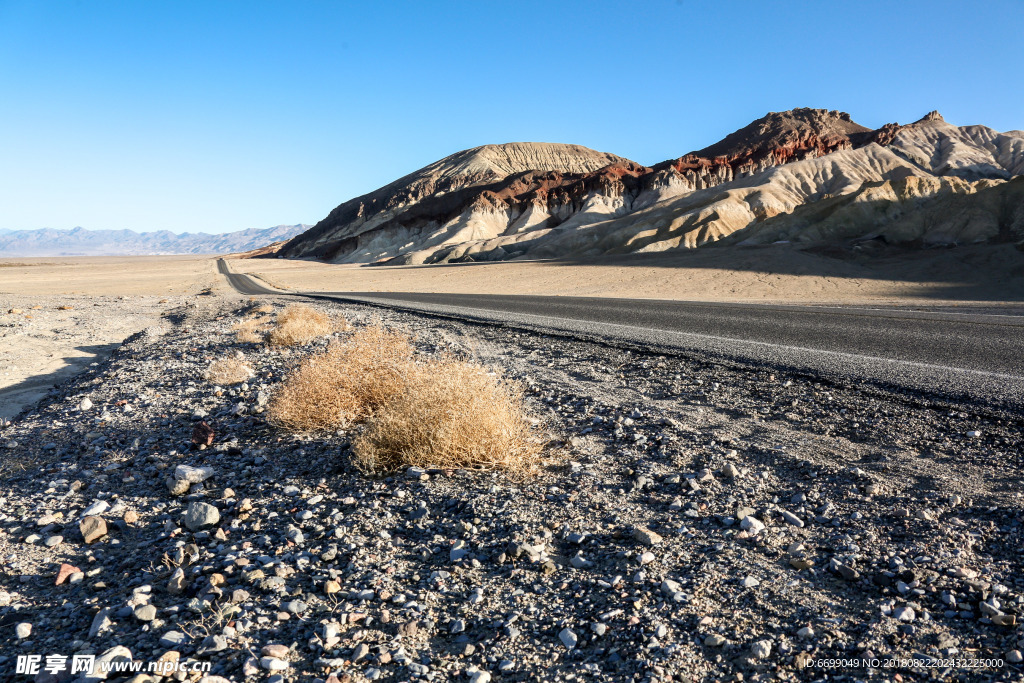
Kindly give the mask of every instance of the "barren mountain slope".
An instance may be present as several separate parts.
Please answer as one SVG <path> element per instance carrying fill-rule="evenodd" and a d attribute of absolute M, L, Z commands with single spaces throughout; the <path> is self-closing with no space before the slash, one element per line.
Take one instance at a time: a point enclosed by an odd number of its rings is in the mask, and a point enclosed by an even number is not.
<path fill-rule="evenodd" d="M 933 246 L 990 242 L 1020 241 L 1024 236 L 1024 176 L 1007 182 L 996 180 L 966 181 L 956 177 L 930 178 L 909 177 L 903 180 L 866 184 L 853 193 L 799 207 L 790 214 L 783 214 L 734 233 L 723 241 L 727 244 L 767 244 L 780 241 L 799 243 L 834 242 L 849 240 L 878 239 L 887 243 Z"/>
<path fill-rule="evenodd" d="M 343 261 L 371 261 L 380 259 L 389 251 L 400 249 L 404 240 L 426 237 L 440 225 L 438 217 L 461 211 L 463 205 L 505 188 L 501 182 L 523 173 L 549 172 L 581 175 L 612 164 L 633 164 L 627 160 L 576 145 L 540 143 L 509 143 L 501 145 L 488 145 L 459 152 L 412 173 L 378 190 L 343 203 L 310 230 L 292 240 L 282 249 L 281 254 L 290 257 L 312 257 Z M 474 188 L 473 192 L 459 192 L 466 188 Z M 422 229 L 422 223 L 427 223 L 427 232 Z"/>
<path fill-rule="evenodd" d="M 847 113 L 809 108 L 767 115 L 708 148 L 648 168 L 621 158 L 577 147 L 528 144 L 492 146 L 461 152 L 364 197 L 345 203 L 313 229 L 289 242 L 280 253 L 289 257 L 315 257 L 335 262 L 409 264 L 530 257 L 574 257 L 698 247 L 741 231 L 756 233 L 764 220 L 824 201 L 826 214 L 839 204 L 833 198 L 855 194 L 858 209 L 842 211 L 843 224 L 804 232 L 798 239 L 849 239 L 871 234 L 879 224 L 875 213 L 904 194 L 918 199 L 951 193 L 961 196 L 960 223 L 933 227 L 926 218 L 911 228 L 892 231 L 893 237 L 930 244 L 1010 238 L 1017 233 L 988 202 L 968 209 L 977 188 L 971 182 L 1009 179 L 1024 172 L 1024 133 L 1001 133 L 982 126 L 954 127 L 934 111 L 911 125 L 888 124 L 875 131 L 855 123 Z M 870 191 L 873 186 L 902 181 L 911 177 L 934 181 L 905 184 L 898 190 Z M 800 222 L 821 212 L 809 211 L 785 230 L 798 233 Z M 862 205 L 870 199 L 878 211 L 868 216 Z"/>

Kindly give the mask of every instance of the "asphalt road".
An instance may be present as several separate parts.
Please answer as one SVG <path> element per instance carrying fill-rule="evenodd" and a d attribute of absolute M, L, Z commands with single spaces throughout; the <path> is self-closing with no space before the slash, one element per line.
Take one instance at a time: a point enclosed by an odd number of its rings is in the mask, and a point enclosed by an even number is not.
<path fill-rule="evenodd" d="M 897 308 L 820 307 L 787 305 L 764 305 L 569 297 L 400 293 L 302 292 L 295 295 L 323 297 L 487 322 L 495 322 L 588 338 L 620 340 L 661 349 L 691 351 L 724 358 L 807 371 L 831 377 L 922 391 L 944 397 L 992 403 L 1015 410 L 1024 406 L 1024 316 L 985 313 L 916 311 Z M 281 294 L 248 276 L 231 273 L 222 259 L 218 265 L 234 288 L 245 295 Z"/>

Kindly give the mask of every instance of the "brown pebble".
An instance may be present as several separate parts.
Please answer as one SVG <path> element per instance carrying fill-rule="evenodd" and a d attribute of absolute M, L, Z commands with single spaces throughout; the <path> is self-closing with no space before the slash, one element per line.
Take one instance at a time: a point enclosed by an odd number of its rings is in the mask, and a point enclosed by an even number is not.
<path fill-rule="evenodd" d="M 81 533 L 86 544 L 90 544 L 104 537 L 107 533 L 107 529 L 105 521 L 101 517 L 95 516 L 87 516 L 80 521 L 79 528 Z"/>
<path fill-rule="evenodd" d="M 60 567 L 56 577 L 55 585 L 60 585 L 66 581 L 72 574 L 80 572 L 78 568 L 69 564 L 63 563 Z"/>

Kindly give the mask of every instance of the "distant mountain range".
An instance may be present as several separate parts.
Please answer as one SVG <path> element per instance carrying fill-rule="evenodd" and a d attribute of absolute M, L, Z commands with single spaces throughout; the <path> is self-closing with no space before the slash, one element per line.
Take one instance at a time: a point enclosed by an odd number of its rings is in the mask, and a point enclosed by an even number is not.
<path fill-rule="evenodd" d="M 0 257 L 67 256 L 210 254 L 245 252 L 264 247 L 271 243 L 289 239 L 311 227 L 304 224 L 282 225 L 264 229 L 249 229 L 221 234 L 189 233 L 176 234 L 168 231 L 140 232 L 129 230 L 90 230 L 79 227 L 68 230 L 50 229 L 18 230 L 0 229 Z"/>
<path fill-rule="evenodd" d="M 709 147 L 648 167 L 618 156 L 575 145 L 548 143 L 515 143 L 487 145 L 456 153 L 363 196 L 346 201 L 309 230 L 291 239 L 276 254 L 290 258 L 311 258 L 340 263 L 412 264 L 540 258 L 584 258 L 613 254 L 672 251 L 718 244 L 829 243 L 870 240 L 916 247 L 1024 240 L 1024 131 L 999 132 L 981 125 L 954 127 L 934 111 L 912 124 L 891 123 L 874 130 L 858 124 L 845 112 L 806 108 L 770 113 Z"/>

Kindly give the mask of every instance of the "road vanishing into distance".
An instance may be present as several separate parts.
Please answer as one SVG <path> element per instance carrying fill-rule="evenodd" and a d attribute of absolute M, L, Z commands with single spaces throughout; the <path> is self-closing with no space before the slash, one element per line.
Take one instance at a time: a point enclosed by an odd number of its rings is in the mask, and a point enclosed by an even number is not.
<path fill-rule="evenodd" d="M 356 292 L 286 292 L 270 288 L 252 276 L 231 273 L 223 258 L 218 265 L 232 287 L 242 294 L 306 296 L 373 305 L 593 339 L 631 343 L 666 352 L 681 351 L 820 374 L 828 378 L 871 382 L 885 387 L 908 389 L 953 399 L 993 404 L 1016 410 L 1024 406 L 1024 316 L 974 312 L 941 312 L 886 308 L 711 303 L 658 300 L 545 296 Z"/>

